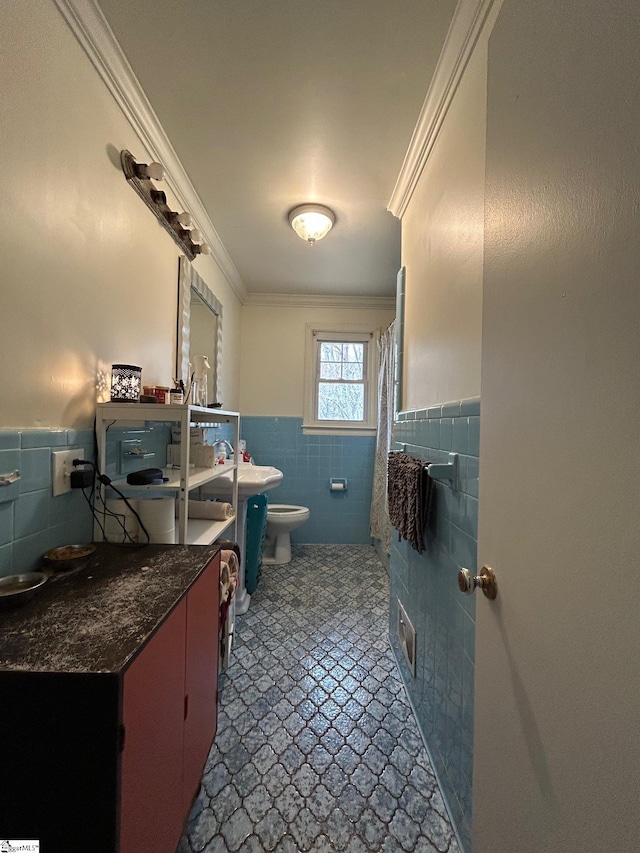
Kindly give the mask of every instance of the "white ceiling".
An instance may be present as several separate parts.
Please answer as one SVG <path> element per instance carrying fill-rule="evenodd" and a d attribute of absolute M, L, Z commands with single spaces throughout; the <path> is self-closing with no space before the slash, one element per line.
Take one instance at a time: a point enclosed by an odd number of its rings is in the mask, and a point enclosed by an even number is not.
<path fill-rule="evenodd" d="M 201 199 L 249 293 L 366 296 L 393 296 L 400 259 L 400 223 L 386 210 L 456 6 L 455 0 L 210 0 L 99 0 L 100 7 Z M 325 239 L 312 248 L 297 237 L 288 224 L 289 209 L 306 202 L 319 202 L 335 210 L 337 224 Z"/>

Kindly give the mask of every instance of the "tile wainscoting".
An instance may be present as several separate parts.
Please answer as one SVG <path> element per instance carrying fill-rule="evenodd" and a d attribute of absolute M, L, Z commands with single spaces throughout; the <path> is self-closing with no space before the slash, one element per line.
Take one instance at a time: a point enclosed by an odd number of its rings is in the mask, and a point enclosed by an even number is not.
<path fill-rule="evenodd" d="M 93 540 L 93 523 L 90 510 L 81 491 L 77 490 L 56 497 L 52 497 L 52 451 L 71 449 L 83 450 L 85 459 L 94 459 L 94 429 L 25 429 L 21 430 L 0 430 L 0 475 L 19 470 L 21 478 L 13 485 L 0 487 L 0 576 L 37 569 L 41 564 L 41 557 L 44 552 L 59 545 L 88 542 Z M 100 460 L 101 469 L 111 477 L 124 476 L 131 469 L 145 467 L 163 467 L 166 463 L 166 447 L 170 440 L 170 424 L 141 424 L 139 428 L 124 429 L 112 427 L 108 434 L 106 460 Z M 152 455 L 145 460 L 125 458 L 123 441 L 137 441 Z M 227 437 L 226 424 L 215 430 L 216 437 Z"/>
<path fill-rule="evenodd" d="M 269 500 L 274 503 L 309 506 L 310 518 L 302 527 L 292 533 L 292 542 L 338 544 L 371 544 L 369 523 L 375 446 L 375 436 L 305 435 L 302 430 L 302 418 L 287 417 L 244 416 L 241 420 L 241 434 L 256 464 L 274 466 L 283 471 L 283 480 L 278 488 L 269 493 Z M 329 492 L 329 479 L 333 478 L 348 478 L 347 492 Z"/>
<path fill-rule="evenodd" d="M 42 553 L 58 545 L 87 542 L 92 540 L 92 521 L 90 512 L 82 493 L 78 490 L 52 498 L 52 451 L 72 448 L 83 449 L 85 458 L 93 459 L 93 430 L 62 429 L 58 430 L 27 429 L 23 430 L 0 430 L 0 474 L 7 474 L 18 469 L 21 478 L 11 485 L 0 487 L 0 576 L 34 570 L 40 566 Z"/>
<path fill-rule="evenodd" d="M 416 718 L 434 765 L 463 849 L 470 852 L 472 775 L 475 635 L 475 598 L 459 593 L 456 575 L 462 566 L 475 570 L 477 566 L 478 477 L 480 398 L 473 398 L 419 410 L 400 413 L 394 428 L 394 449 L 405 445 L 407 453 L 428 461 L 447 462 L 449 452 L 459 453 L 459 477 L 456 489 L 444 481 L 436 483 L 431 515 L 424 539 L 426 550 L 420 555 L 393 533 L 390 566 L 390 632 L 391 642 Z M 397 602 L 399 598 L 416 630 L 416 674 L 412 676 L 397 639 Z"/>

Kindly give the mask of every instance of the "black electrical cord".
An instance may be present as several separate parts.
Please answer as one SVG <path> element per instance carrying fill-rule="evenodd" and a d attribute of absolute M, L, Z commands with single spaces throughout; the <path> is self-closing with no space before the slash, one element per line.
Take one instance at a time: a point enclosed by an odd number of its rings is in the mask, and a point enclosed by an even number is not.
<path fill-rule="evenodd" d="M 108 507 L 101 492 L 98 492 L 98 498 L 100 501 L 102 508 L 102 514 L 115 519 L 122 529 L 123 533 L 123 542 L 117 544 L 125 544 L 127 537 L 133 545 L 134 541 L 126 527 L 124 514 L 118 513 Z M 101 527 L 104 537 L 106 538 L 105 531 Z"/>
<path fill-rule="evenodd" d="M 136 510 L 125 495 L 114 485 L 108 476 L 100 473 L 96 464 L 90 460 L 80 459 L 74 459 L 72 463 L 74 467 L 89 465 L 94 469 L 95 477 L 99 483 L 110 488 L 124 500 L 125 504 L 133 513 L 146 537 L 147 541 L 140 543 L 132 542 L 128 543 L 125 541 L 121 543 L 111 542 L 107 539 L 105 531 L 95 507 L 95 497 L 93 503 L 86 494 L 84 488 L 82 492 L 90 507 L 93 517 L 101 531 L 104 541 L 113 546 L 131 548 L 141 548 L 151 543 L 150 535 Z M 127 536 L 131 539 L 130 535 L 118 514 L 113 512 L 107 507 L 102 495 L 98 493 L 104 509 L 104 514 L 116 518 Z M 92 498 L 96 489 L 92 485 Z"/>
<path fill-rule="evenodd" d="M 94 471 L 94 475 L 89 496 L 87 496 L 84 488 L 82 489 L 83 495 L 87 503 L 96 523 L 100 529 L 104 541 L 115 546 L 119 546 L 127 544 L 125 538 L 129 538 L 131 545 L 142 546 L 149 543 L 136 543 L 131 536 L 123 520 L 125 516 L 114 512 L 107 506 L 101 491 L 98 491 L 97 495 L 103 508 L 102 515 L 115 518 L 118 523 L 122 528 L 124 536 L 122 543 L 108 542 L 106 534 L 105 528 L 100 519 L 100 514 L 96 512 L 95 507 L 96 494 L 95 485 L 96 476 L 99 476 L 99 466 L 97 432 L 96 428 L 97 420 L 94 416 L 93 433 L 93 447 L 95 463 L 88 460 L 74 460 L 73 464 L 75 468 L 82 464 L 90 464 Z M 113 420 L 106 428 L 106 431 L 117 421 Z M 125 497 L 125 503 L 135 512 Z M 149 539 L 147 531 L 145 530 L 148 539 Z"/>
<path fill-rule="evenodd" d="M 98 526 L 102 534 L 103 539 L 106 543 L 106 533 L 104 527 L 95 511 L 92 501 L 85 491 L 85 488 L 82 488 L 82 494 L 86 501 L 93 516 L 94 520 Z"/>

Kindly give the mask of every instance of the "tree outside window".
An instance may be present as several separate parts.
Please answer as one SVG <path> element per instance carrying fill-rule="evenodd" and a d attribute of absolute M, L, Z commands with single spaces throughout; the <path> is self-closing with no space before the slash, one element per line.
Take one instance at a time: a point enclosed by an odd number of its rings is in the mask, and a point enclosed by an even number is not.
<path fill-rule="evenodd" d="M 306 383 L 304 428 L 326 430 L 330 428 L 338 429 L 370 431 L 375 429 L 375 382 L 376 370 L 373 362 L 377 357 L 376 340 L 377 332 L 373 330 L 328 331 L 313 329 L 308 324 Z"/>
<path fill-rule="evenodd" d="M 317 404 L 318 408 L 317 414 L 318 420 L 365 421 L 365 378 L 364 369 L 365 343 L 321 342 L 319 346 L 319 371 Z"/>

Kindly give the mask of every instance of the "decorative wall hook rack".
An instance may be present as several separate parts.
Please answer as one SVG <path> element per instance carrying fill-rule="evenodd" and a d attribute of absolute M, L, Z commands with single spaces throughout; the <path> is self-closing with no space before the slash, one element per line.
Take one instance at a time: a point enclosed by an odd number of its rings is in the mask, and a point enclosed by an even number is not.
<path fill-rule="evenodd" d="M 210 254 L 210 247 L 206 242 L 202 242 L 200 232 L 196 229 L 188 230 L 192 223 L 190 214 L 173 212 L 168 206 L 165 193 L 157 189 L 151 180 L 152 176 L 156 180 L 164 180 L 164 170 L 160 163 L 145 164 L 137 163 L 134 158 L 128 150 L 122 149 L 120 156 L 122 168 L 127 181 L 156 217 L 165 230 L 170 234 L 176 243 L 188 258 L 192 260 L 199 254 Z"/>

